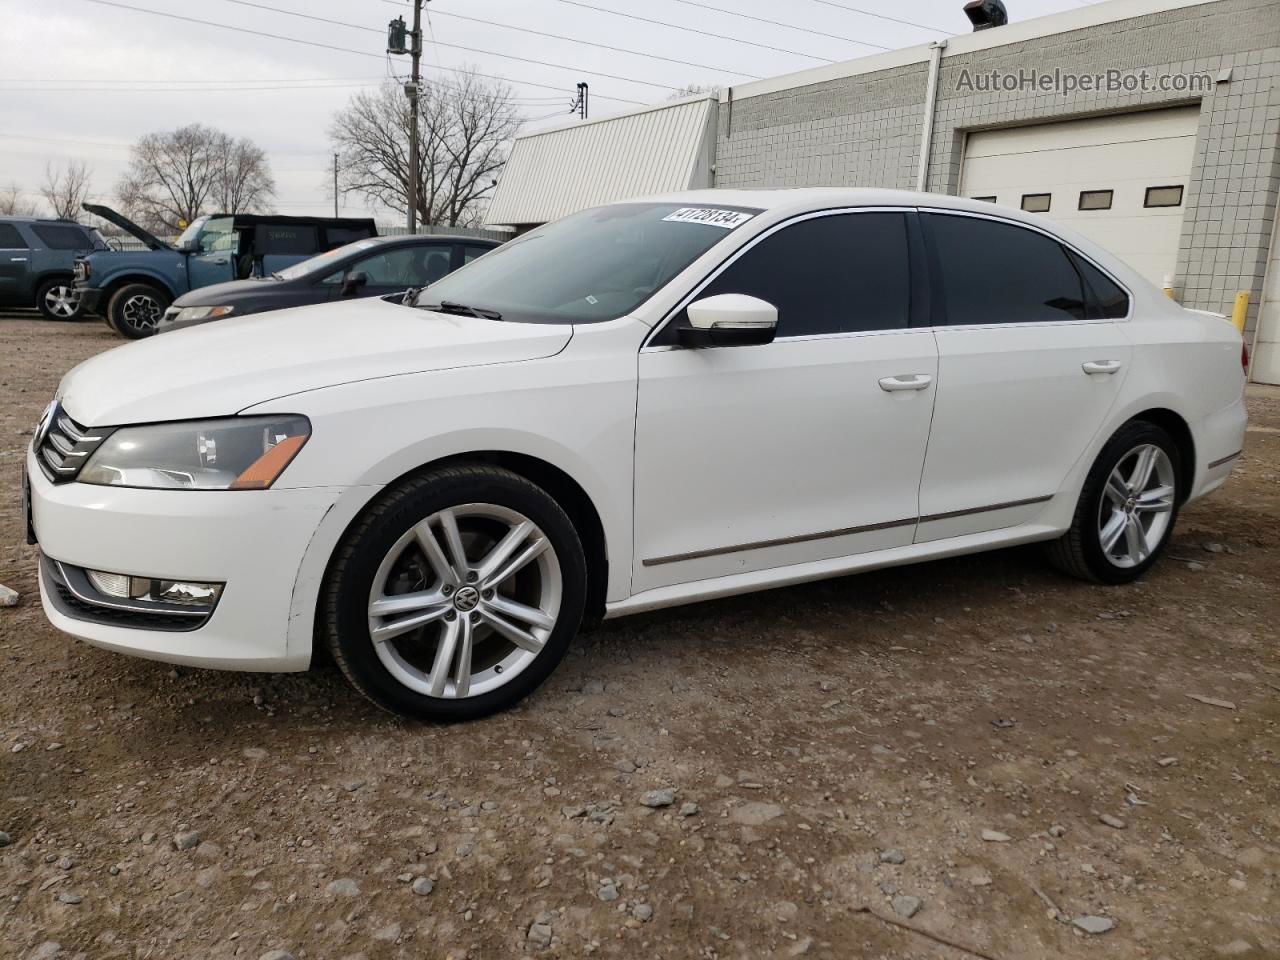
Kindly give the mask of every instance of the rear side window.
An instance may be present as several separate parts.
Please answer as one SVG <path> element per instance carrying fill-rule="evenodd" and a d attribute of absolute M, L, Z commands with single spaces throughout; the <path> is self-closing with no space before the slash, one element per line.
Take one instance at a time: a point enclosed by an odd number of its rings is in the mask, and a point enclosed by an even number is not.
<path fill-rule="evenodd" d="M 254 248 L 257 256 L 272 255 L 299 255 L 308 256 L 319 252 L 318 228 L 314 226 L 260 224 L 255 227 Z"/>
<path fill-rule="evenodd" d="M 998 323 L 1049 322 L 1087 318 L 1088 312 L 1082 278 L 1062 245 L 1043 234 L 1012 225 L 979 218 L 932 214 L 927 217 L 933 239 L 948 325 L 988 325 Z"/>
<path fill-rule="evenodd" d="M 360 227 L 356 228 L 336 226 L 328 226 L 323 228 L 324 232 L 324 249 L 329 250 L 349 243 L 368 238 L 375 235 L 375 231 L 368 228 Z"/>
<path fill-rule="evenodd" d="M 778 337 L 789 337 L 905 328 L 908 324 L 910 297 L 909 257 L 905 214 L 893 212 L 870 212 L 817 217 L 788 226 L 759 242 L 736 260 L 697 295 L 697 299 L 728 293 L 745 294 L 767 301 L 779 309 Z M 683 316 L 676 324 L 688 323 Z"/>
<path fill-rule="evenodd" d="M 1092 264 L 1076 254 L 1068 252 L 1084 280 L 1089 302 L 1089 319 L 1117 319 L 1125 317 L 1129 311 L 1129 297 L 1122 288 Z"/>
<path fill-rule="evenodd" d="M 36 224 L 31 229 L 47 248 L 54 250 L 77 250 L 90 249 L 93 245 L 84 231 L 78 227 L 58 225 Z"/>
<path fill-rule="evenodd" d="M 26 249 L 28 245 L 16 227 L 11 224 L 0 223 L 0 249 Z"/>

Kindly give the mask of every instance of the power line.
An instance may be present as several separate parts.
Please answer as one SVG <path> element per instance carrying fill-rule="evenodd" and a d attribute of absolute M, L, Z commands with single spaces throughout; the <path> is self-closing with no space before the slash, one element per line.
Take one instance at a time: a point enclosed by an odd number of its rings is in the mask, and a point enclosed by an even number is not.
<path fill-rule="evenodd" d="M 153 15 L 206 26 L 298 44 L 383 60 L 383 56 L 365 51 L 312 41 L 189 17 L 178 14 L 129 5 L 112 0 L 84 0 L 91 3 Z M 449 67 L 440 67 L 454 73 L 469 72 L 476 76 L 505 82 L 559 91 L 560 87 L 532 81 L 519 80 Z M 644 105 L 642 101 L 633 100 L 598 94 L 602 99 L 629 104 Z"/>
<path fill-rule="evenodd" d="M 756 16 L 709 5 L 691 0 L 672 0 L 674 2 L 721 13 L 731 16 L 806 33 L 842 42 L 859 44 L 881 50 L 888 50 L 892 48 L 869 42 L 822 32 Z"/>
<path fill-rule="evenodd" d="M 679 89 L 673 86 L 625 76 L 607 73 L 509 54 L 441 41 L 433 36 L 432 41 L 436 46 L 449 48 L 558 69 L 571 69 L 578 73 L 583 73 L 631 83 L 656 87 L 661 89 L 674 90 Z M 382 35 L 385 31 L 362 25 L 301 13 L 247 0 L 223 0 L 225 2 L 293 17 Z M 672 61 L 694 66 L 701 65 L 678 61 Z"/>
<path fill-rule="evenodd" d="M 865 10 L 829 0 L 810 0 L 813 2 L 838 9 L 900 24 L 946 34 L 950 34 L 954 32 L 946 28 L 927 25 Z"/>
<path fill-rule="evenodd" d="M 554 0 L 560 3 L 654 25 L 666 27 L 684 32 L 705 36 L 720 40 L 726 40 L 759 48 L 829 63 L 835 62 L 830 59 L 744 39 L 653 19 L 596 6 L 577 0 Z M 105 2 L 105 0 L 92 0 L 92 2 Z"/>
<path fill-rule="evenodd" d="M 168 93 L 262 91 L 331 90 L 353 88 L 376 88 L 387 82 L 385 77 L 377 82 L 344 84 L 308 85 L 291 85 L 287 83 L 257 86 L 217 86 L 218 81 L 210 81 L 203 85 L 193 86 L 143 87 L 57 86 L 4 86 L 5 81 L 0 81 L 0 93 L 13 92 L 46 92 L 63 93 L 67 92 L 164 94 Z M 512 97 L 506 100 L 515 105 L 547 106 L 560 101 L 563 97 L 522 98 Z M 441 82 L 436 83 L 440 88 L 452 91 L 455 95 L 475 100 L 488 98 L 470 96 L 457 88 Z"/>
<path fill-rule="evenodd" d="M 724 67 L 684 60 L 567 36 L 535 30 L 531 28 L 502 23 L 443 11 L 436 11 L 435 16 L 452 18 L 520 32 L 620 53 L 632 55 L 679 65 L 712 70 L 760 80 L 759 76 L 750 74 L 735 68 Z M 394 4 L 397 0 L 386 0 Z"/>

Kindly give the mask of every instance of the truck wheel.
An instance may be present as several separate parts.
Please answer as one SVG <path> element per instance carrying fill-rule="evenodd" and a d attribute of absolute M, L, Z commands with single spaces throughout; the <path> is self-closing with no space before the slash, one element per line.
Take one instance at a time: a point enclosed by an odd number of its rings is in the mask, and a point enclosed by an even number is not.
<path fill-rule="evenodd" d="M 107 312 L 107 317 L 112 328 L 118 333 L 130 339 L 141 339 L 154 334 L 158 324 L 171 301 L 167 293 L 150 284 L 136 283 L 124 286 L 112 296 Z"/>
<path fill-rule="evenodd" d="M 41 283 L 36 292 L 36 305 L 44 319 L 56 321 L 69 321 L 79 319 L 82 314 L 82 310 L 79 298 L 70 280 L 63 278 L 52 278 Z"/>

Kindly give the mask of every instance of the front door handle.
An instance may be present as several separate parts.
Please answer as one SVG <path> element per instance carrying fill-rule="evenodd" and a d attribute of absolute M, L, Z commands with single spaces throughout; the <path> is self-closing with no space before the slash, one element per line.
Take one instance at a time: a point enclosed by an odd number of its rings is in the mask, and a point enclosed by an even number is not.
<path fill-rule="evenodd" d="M 932 382 L 933 376 L 926 374 L 913 374 L 882 378 L 878 381 L 880 388 L 886 392 L 907 391 L 917 391 L 927 389 Z"/>
<path fill-rule="evenodd" d="M 25 257 L 11 257 L 10 262 L 14 263 L 27 262 L 29 258 Z"/>
<path fill-rule="evenodd" d="M 214 265 L 226 265 L 229 261 L 225 258 L 218 258 L 211 261 Z"/>
<path fill-rule="evenodd" d="M 1083 371 L 1087 374 L 1113 374 L 1120 370 L 1122 362 L 1118 360 L 1100 360 L 1098 361 L 1089 361 L 1082 364 Z"/>

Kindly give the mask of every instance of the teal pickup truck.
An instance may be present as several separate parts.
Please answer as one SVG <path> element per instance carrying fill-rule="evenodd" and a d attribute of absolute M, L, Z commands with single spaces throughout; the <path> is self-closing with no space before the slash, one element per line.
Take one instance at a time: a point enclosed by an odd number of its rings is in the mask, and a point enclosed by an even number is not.
<path fill-rule="evenodd" d="M 353 241 L 378 235 L 372 219 L 299 217 L 240 214 L 210 214 L 192 222 L 174 244 L 166 243 L 109 207 L 85 203 L 84 209 L 127 231 L 146 245 L 146 251 L 97 251 L 77 258 L 74 267 L 75 290 L 82 310 L 98 313 L 118 334 L 134 339 L 150 336 L 174 299 L 192 290 L 212 284 L 255 277 L 266 277 L 288 266 Z"/>

